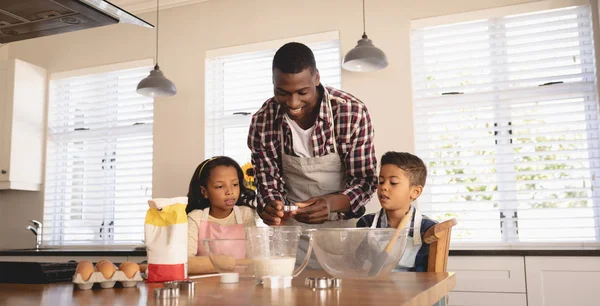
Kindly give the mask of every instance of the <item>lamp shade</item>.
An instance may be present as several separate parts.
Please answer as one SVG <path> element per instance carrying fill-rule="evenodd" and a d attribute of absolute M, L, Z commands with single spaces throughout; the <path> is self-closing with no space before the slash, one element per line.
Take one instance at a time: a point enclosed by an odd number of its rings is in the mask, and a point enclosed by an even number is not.
<path fill-rule="evenodd" d="M 361 72 L 370 72 L 382 69 L 388 66 L 388 62 L 387 57 L 383 51 L 375 46 L 365 33 L 358 42 L 356 46 L 345 55 L 342 67 L 348 71 Z"/>
<path fill-rule="evenodd" d="M 161 96 L 171 96 L 175 95 L 177 91 L 175 86 L 173 82 L 166 78 L 157 64 L 147 77 L 143 79 L 138 83 L 136 92 L 139 94 L 150 97 Z"/>

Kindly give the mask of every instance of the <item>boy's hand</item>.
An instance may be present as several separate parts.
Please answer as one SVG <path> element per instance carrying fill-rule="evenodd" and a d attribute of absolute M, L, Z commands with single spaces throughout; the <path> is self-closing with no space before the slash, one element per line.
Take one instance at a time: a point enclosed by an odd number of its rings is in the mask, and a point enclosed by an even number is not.
<path fill-rule="evenodd" d="M 280 225 L 282 219 L 284 215 L 283 208 L 283 202 L 276 200 L 271 200 L 266 204 L 261 213 L 260 216 L 263 220 L 265 224 L 270 225 Z"/>

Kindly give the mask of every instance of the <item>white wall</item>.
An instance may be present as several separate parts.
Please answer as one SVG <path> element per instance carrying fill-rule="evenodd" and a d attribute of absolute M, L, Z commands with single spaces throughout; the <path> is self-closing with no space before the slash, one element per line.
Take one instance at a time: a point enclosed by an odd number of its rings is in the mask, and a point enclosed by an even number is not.
<path fill-rule="evenodd" d="M 213 0 L 205 2 L 161 11 L 160 67 L 178 87 L 178 93 L 175 97 L 157 100 L 155 106 L 154 197 L 166 197 L 184 195 L 194 167 L 204 159 L 204 116 L 203 107 L 205 50 L 335 30 L 340 30 L 341 45 L 343 54 L 353 47 L 362 34 L 361 0 Z M 528 2 L 524 0 L 368 0 L 367 5 L 367 33 L 377 46 L 387 53 L 390 64 L 385 70 L 366 74 L 344 72 L 342 78 L 343 88 L 357 96 L 368 105 L 376 131 L 375 145 L 378 157 L 388 150 L 413 151 L 413 130 L 411 96 L 409 40 L 410 20 Z M 154 50 L 154 30 L 127 25 L 114 25 L 99 28 L 18 42 L 0 50 L 0 59 L 8 49 L 8 56 L 22 59 L 46 68 L 50 73 L 152 57 Z M 42 194 L 11 191 L 0 195 L 0 248 L 27 247 L 32 245 L 31 233 L 24 229 L 28 219 L 42 217 L 43 199 Z M 148 20 L 154 21 L 154 13 L 140 15 Z M 374 201 L 368 208 L 371 212 L 378 206 Z"/>

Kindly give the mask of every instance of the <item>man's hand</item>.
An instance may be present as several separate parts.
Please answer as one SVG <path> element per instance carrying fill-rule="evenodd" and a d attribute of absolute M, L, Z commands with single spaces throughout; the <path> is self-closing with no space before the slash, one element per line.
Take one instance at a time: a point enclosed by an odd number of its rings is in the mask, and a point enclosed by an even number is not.
<path fill-rule="evenodd" d="M 266 225 L 280 225 L 283 217 L 284 217 L 283 207 L 284 207 L 282 202 L 277 200 L 271 200 L 265 205 L 260 215 Z"/>
<path fill-rule="evenodd" d="M 292 213 L 297 221 L 304 223 L 311 224 L 320 224 L 325 222 L 328 220 L 330 211 L 330 204 L 326 196 L 320 196 L 311 198 L 303 202 L 295 203 L 298 209 Z"/>
<path fill-rule="evenodd" d="M 328 195 L 314 197 L 302 202 L 297 202 L 298 209 L 291 213 L 297 221 L 310 224 L 320 224 L 328 221 L 330 212 L 348 212 L 350 205 L 348 198 L 342 194 L 330 194 Z"/>

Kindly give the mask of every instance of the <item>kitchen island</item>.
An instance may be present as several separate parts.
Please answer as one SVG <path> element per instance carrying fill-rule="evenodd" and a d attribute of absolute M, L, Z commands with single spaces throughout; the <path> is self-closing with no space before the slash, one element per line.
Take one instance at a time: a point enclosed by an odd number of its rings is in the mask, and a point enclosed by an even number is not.
<path fill-rule="evenodd" d="M 340 289 L 312 290 L 304 286 L 305 277 L 328 276 L 322 271 L 307 271 L 294 279 L 292 288 L 284 289 L 268 289 L 255 285 L 254 279 L 242 279 L 238 284 L 219 284 L 219 277 L 205 278 L 196 280 L 195 294 L 191 298 L 184 294 L 177 299 L 154 299 L 153 289 L 162 287 L 162 283 L 139 283 L 135 288 L 124 288 L 80 290 L 70 283 L 47 284 L 43 285 L 0 284 L 0 305 L 42 305 L 46 306 L 65 305 L 241 305 L 284 305 L 288 306 L 317 305 L 371 305 L 424 306 L 434 305 L 441 300 L 454 288 L 456 281 L 454 273 L 419 273 L 403 272 L 393 273 L 387 278 L 368 280 L 344 280 Z"/>

